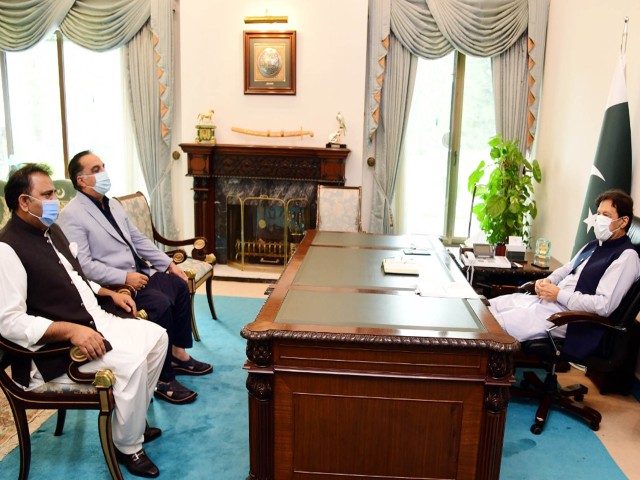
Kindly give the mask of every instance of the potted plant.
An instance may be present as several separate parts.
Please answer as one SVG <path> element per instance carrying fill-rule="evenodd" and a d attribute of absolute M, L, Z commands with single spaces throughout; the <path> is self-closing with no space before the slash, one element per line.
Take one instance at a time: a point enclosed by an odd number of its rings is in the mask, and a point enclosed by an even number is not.
<path fill-rule="evenodd" d="M 480 201 L 474 205 L 473 210 L 479 220 L 481 229 L 487 236 L 487 241 L 494 245 L 508 241 L 508 236 L 520 236 L 527 245 L 529 241 L 529 217 L 534 220 L 537 215 L 537 206 L 532 197 L 534 192 L 532 179 L 539 183 L 541 179 L 541 171 L 537 160 L 528 161 L 519 150 L 517 141 L 505 140 L 499 134 L 489 140 L 491 161 L 487 164 L 483 159 L 469 177 L 468 190 Z M 487 183 L 482 184 L 481 181 L 487 169 L 490 173 Z"/>

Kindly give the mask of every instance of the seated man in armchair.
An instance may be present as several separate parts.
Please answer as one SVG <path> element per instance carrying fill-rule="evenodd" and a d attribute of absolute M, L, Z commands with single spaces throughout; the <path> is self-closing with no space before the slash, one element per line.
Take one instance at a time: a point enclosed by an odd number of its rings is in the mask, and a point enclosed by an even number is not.
<path fill-rule="evenodd" d="M 568 310 L 585 311 L 607 317 L 616 309 L 625 295 L 640 276 L 640 261 L 634 246 L 626 234 L 633 218 L 633 199 L 622 190 L 610 190 L 602 193 L 596 198 L 597 212 L 594 228 L 596 239 L 584 246 L 571 261 L 553 272 L 546 278 L 536 281 L 535 286 L 536 296 L 518 293 L 491 298 L 489 309 L 507 333 L 521 341 L 545 337 L 547 328 L 553 326 L 547 320 L 552 314 Z M 581 339 L 582 344 L 576 354 L 585 355 L 597 349 L 601 335 L 595 332 Z M 554 335 L 561 337 L 566 336 L 566 326 L 554 329 Z"/>
<path fill-rule="evenodd" d="M 145 454 L 141 443 L 159 437 L 160 429 L 146 427 L 145 415 L 165 358 L 168 341 L 166 332 L 155 324 L 138 320 L 127 314 L 127 318 L 117 317 L 100 307 L 96 294 L 110 297 L 123 312 L 135 313 L 135 304 L 130 297 L 107 290 L 87 280 L 74 255 L 75 246 L 69 242 L 55 222 L 58 211 L 58 202 L 48 168 L 44 165 L 28 164 L 11 174 L 5 188 L 6 203 L 13 214 L 0 235 L 0 335 L 24 348 L 36 350 L 50 343 L 67 342 L 79 347 L 91 361 L 79 368 L 83 372 L 93 372 L 104 369 L 112 370 L 117 380 L 112 388 L 115 400 L 112 433 L 118 459 L 132 474 L 147 477 L 157 477 L 160 471 Z M 65 374 L 68 358 L 56 358 L 32 364 L 20 362 L 12 364 L 13 380 L 28 390 L 50 381 L 64 383 L 72 381 Z"/>
<path fill-rule="evenodd" d="M 195 400 L 196 394 L 175 379 L 176 373 L 191 375 L 204 375 L 212 372 L 212 365 L 195 360 L 184 350 L 191 347 L 193 342 L 191 331 L 191 301 L 186 274 L 162 251 L 133 225 L 121 205 L 105 196 L 111 185 L 103 161 L 88 150 L 75 155 L 69 163 L 68 170 L 71 181 L 78 192 L 61 213 L 59 223 L 68 238 L 79 245 L 78 259 L 88 278 L 102 285 L 126 284 L 136 289 L 136 302 L 138 307 L 146 310 L 150 320 L 165 328 L 168 333 L 170 346 L 155 394 L 157 398 L 176 404 L 185 404 Z"/>

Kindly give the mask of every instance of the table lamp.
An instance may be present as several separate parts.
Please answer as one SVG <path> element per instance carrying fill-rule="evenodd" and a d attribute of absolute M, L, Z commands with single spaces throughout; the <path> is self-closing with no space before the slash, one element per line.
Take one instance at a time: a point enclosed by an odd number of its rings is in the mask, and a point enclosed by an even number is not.
<path fill-rule="evenodd" d="M 551 241 L 540 237 L 536 242 L 536 246 L 533 264 L 534 265 L 540 268 L 548 269 L 550 264 L 551 252 Z"/>

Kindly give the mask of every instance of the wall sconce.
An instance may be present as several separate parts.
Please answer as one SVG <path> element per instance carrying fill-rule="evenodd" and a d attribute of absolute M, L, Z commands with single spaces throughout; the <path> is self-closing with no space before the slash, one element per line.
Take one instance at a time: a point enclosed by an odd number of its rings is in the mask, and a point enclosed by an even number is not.
<path fill-rule="evenodd" d="M 288 23 L 288 16 L 270 16 L 268 10 L 266 10 L 265 15 L 261 16 L 248 16 L 244 17 L 244 24 L 269 23 Z"/>

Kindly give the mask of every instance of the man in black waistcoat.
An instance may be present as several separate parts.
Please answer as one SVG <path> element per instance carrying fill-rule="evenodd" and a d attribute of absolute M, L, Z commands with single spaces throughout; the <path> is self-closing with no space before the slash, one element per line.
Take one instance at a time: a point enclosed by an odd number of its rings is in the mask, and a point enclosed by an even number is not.
<path fill-rule="evenodd" d="M 584 246 L 572 260 L 535 284 L 536 295 L 512 294 L 491 299 L 489 308 L 500 324 L 509 334 L 522 341 L 545 337 L 547 328 L 553 325 L 546 320 L 554 313 L 570 310 L 591 312 L 606 317 L 616 309 L 627 292 L 640 276 L 640 261 L 634 246 L 626 234 L 633 218 L 633 199 L 626 193 L 620 190 L 609 190 L 600 194 L 596 200 L 597 210 L 593 225 L 596 239 Z M 565 344 L 564 350 L 581 359 L 597 350 L 603 333 L 599 328 L 590 328 L 578 336 L 572 334 Z M 553 330 L 554 336 L 565 337 L 567 326 Z"/>
<path fill-rule="evenodd" d="M 112 433 L 118 459 L 134 475 L 156 477 L 160 472 L 142 450 L 142 443 L 158 437 L 160 429 L 146 427 L 145 415 L 165 358 L 168 341 L 166 332 L 155 324 L 132 318 L 137 305 L 129 298 L 103 288 L 87 280 L 76 258 L 77 245 L 70 244 L 55 222 L 59 205 L 48 169 L 45 165 L 28 164 L 10 175 L 5 188 L 5 200 L 13 215 L 0 235 L 0 335 L 25 348 L 36 350 L 51 343 L 68 342 L 80 348 L 91 361 L 81 367 L 81 371 L 92 372 L 108 368 L 113 371 L 116 379 L 113 389 L 115 404 Z M 66 357 L 29 363 L 16 362 L 12 367 L 13 380 L 28 390 L 47 382 L 70 383 L 66 373 Z M 114 311 L 117 304 L 125 318 L 113 315 L 101 307 L 96 294 L 107 299 L 111 305 L 106 309 Z"/>

